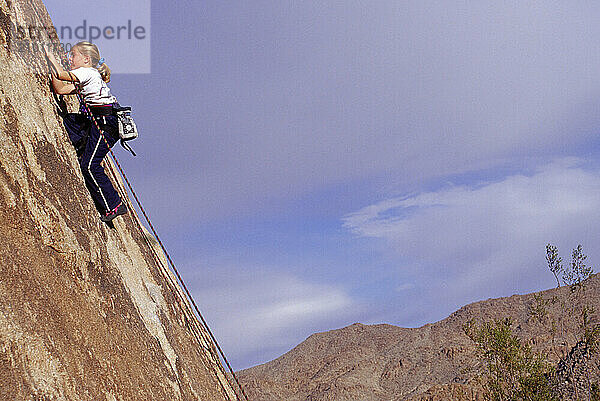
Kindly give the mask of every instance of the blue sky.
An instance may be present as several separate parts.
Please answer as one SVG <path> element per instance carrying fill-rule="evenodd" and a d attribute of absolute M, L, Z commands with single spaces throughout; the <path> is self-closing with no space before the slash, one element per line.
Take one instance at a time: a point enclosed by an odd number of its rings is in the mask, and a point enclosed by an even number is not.
<path fill-rule="evenodd" d="M 566 261 L 572 249 L 581 242 L 592 266 L 598 259 L 600 231 L 600 167 L 598 163 L 600 115 L 600 6 L 592 2 L 527 4 L 520 2 L 387 1 L 299 2 L 258 0 L 250 2 L 193 1 L 151 2 L 151 74 L 115 74 L 110 86 L 122 104 L 132 104 L 141 135 L 134 145 L 138 158 L 118 150 L 120 158 L 207 319 L 236 369 L 263 363 L 287 351 L 313 333 L 355 323 L 387 323 L 412 327 L 441 319 L 461 306 L 477 300 L 551 288 L 554 278 L 545 266 L 545 243 L 556 243 Z M 52 16 L 77 19 L 53 0 L 46 2 Z M 98 3 L 90 3 L 85 12 L 97 12 Z"/>

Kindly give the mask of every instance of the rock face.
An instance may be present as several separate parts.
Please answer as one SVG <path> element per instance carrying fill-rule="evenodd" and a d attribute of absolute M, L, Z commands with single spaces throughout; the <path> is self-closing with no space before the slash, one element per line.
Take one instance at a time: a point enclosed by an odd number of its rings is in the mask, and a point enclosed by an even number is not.
<path fill-rule="evenodd" d="M 0 0 L 0 213 L 0 400 L 75 400 L 79 401 L 180 400 L 236 400 L 206 332 L 197 321 L 187 301 L 133 213 L 117 218 L 112 228 L 102 223 L 84 184 L 75 155 L 52 100 L 45 61 L 30 32 L 18 29 L 24 27 L 53 27 L 43 3 L 37 0 Z"/>
<path fill-rule="evenodd" d="M 274 361 L 240 372 L 240 378 L 250 398 L 255 401 L 295 400 L 376 401 L 408 400 L 417 401 L 467 400 L 472 401 L 485 400 L 480 385 L 475 379 L 482 369 L 482 364 L 477 357 L 474 343 L 464 334 L 463 325 L 472 319 L 479 322 L 509 317 L 513 320 L 514 333 L 532 346 L 534 350 L 544 352 L 552 363 L 558 365 L 556 392 L 561 400 L 575 399 L 577 392 L 573 383 L 578 383 L 580 395 L 588 379 L 594 382 L 600 381 L 598 358 L 590 358 L 588 349 L 583 350 L 577 341 L 583 336 L 581 311 L 584 304 L 600 312 L 600 277 L 594 276 L 586 282 L 585 290 L 573 294 L 567 286 L 537 294 L 519 295 L 474 303 L 461 309 L 442 321 L 419 328 L 409 329 L 388 325 L 368 325 L 357 324 L 337 330 L 313 335 L 295 348 Z M 597 314 L 591 314 L 591 322 L 599 322 Z M 583 362 L 587 357 L 589 363 L 584 366 Z"/>

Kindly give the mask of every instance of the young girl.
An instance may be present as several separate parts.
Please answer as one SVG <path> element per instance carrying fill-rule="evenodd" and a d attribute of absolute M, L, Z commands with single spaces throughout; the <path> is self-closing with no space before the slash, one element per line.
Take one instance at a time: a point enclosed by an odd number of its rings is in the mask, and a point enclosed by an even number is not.
<path fill-rule="evenodd" d="M 82 104 L 78 114 L 71 113 L 64 115 L 64 124 L 71 141 L 76 148 L 79 161 L 86 185 L 97 207 L 102 212 L 101 221 L 108 222 L 120 215 L 127 213 L 127 208 L 120 198 L 101 165 L 103 159 L 109 150 L 108 144 L 111 148 L 119 139 L 117 117 L 112 107 L 118 105 L 115 97 L 111 93 L 106 83 L 110 81 L 110 70 L 99 53 L 97 46 L 88 42 L 80 42 L 73 46 L 69 55 L 70 71 L 65 71 L 50 51 L 44 49 L 47 58 L 52 66 L 52 85 L 55 92 L 63 95 L 76 93 L 76 85 L 80 88 L 80 92 L 101 129 L 104 135 L 99 132 L 95 124 L 89 119 Z"/>

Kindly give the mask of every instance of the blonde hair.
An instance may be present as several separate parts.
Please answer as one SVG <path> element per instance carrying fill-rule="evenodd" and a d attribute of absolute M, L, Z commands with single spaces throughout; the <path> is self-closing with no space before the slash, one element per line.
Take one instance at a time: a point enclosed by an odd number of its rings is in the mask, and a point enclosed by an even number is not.
<path fill-rule="evenodd" d="M 98 63 L 100 60 L 100 54 L 98 48 L 95 44 L 85 41 L 80 41 L 71 48 L 76 48 L 82 55 L 89 56 L 91 61 L 92 66 L 98 70 L 102 78 L 106 82 L 110 82 L 111 70 L 107 65 L 108 64 L 104 63 L 98 67 Z"/>

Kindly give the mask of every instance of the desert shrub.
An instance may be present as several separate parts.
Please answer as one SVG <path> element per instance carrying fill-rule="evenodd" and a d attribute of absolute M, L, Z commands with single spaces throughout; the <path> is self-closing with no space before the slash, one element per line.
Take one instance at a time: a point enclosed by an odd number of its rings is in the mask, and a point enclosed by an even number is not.
<path fill-rule="evenodd" d="M 482 378 L 485 391 L 491 401 L 547 401 L 556 400 L 551 391 L 551 384 L 549 379 L 552 369 L 543 356 L 532 351 L 530 345 L 523 343 L 512 331 L 512 321 L 508 318 L 477 324 L 472 320 L 464 326 L 465 334 L 476 343 L 479 354 L 485 362 L 486 370 Z"/>

